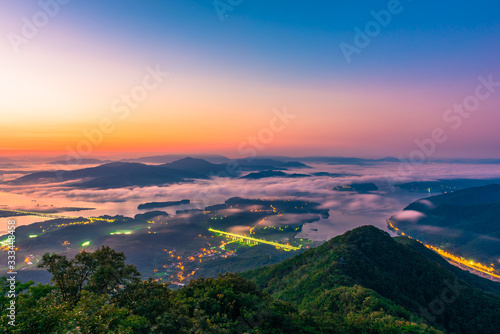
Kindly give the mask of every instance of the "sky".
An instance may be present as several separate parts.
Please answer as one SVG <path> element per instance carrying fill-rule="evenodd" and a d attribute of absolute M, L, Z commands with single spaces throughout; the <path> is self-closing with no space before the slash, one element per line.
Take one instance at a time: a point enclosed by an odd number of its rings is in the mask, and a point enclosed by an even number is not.
<path fill-rule="evenodd" d="M 0 2 L 0 156 L 31 154 L 77 154 L 83 157 L 102 154 L 219 153 L 238 158 L 251 152 L 297 156 L 317 155 L 373 157 L 478 158 L 500 158 L 500 112 L 500 45 L 500 3 L 493 1 L 330 1 L 286 1 L 274 2 L 255 0 L 139 1 L 11 0 Z"/>

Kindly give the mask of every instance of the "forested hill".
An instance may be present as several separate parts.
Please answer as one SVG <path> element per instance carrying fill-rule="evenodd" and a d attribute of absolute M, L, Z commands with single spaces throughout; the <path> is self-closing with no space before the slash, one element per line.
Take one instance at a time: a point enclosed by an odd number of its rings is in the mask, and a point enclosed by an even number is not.
<path fill-rule="evenodd" d="M 470 283 L 456 277 L 448 264 L 441 260 L 435 261 L 436 255 L 419 243 L 407 238 L 392 238 L 386 233 L 372 226 L 364 226 L 348 232 L 331 240 L 323 245 L 275 265 L 244 273 L 243 276 L 255 282 L 257 286 L 277 298 L 297 305 L 300 310 L 312 314 L 322 314 L 332 326 L 343 318 L 356 318 L 361 322 L 375 315 L 372 311 L 379 310 L 388 315 L 397 315 L 405 317 L 399 306 L 424 319 L 436 328 L 455 333 L 496 333 L 500 327 L 500 296 L 477 289 L 470 284 L 496 287 L 500 283 L 488 282 L 464 272 L 460 275 Z"/>
<path fill-rule="evenodd" d="M 498 260 L 500 256 L 500 206 L 500 185 L 496 184 L 465 189 L 426 198 L 413 202 L 404 209 L 408 212 L 415 211 L 419 213 L 418 220 L 410 216 L 403 217 L 399 215 L 393 216 L 390 220 L 394 226 L 407 235 L 431 245 L 437 246 L 450 253 L 463 258 L 488 265 L 492 264 L 498 267 Z"/>

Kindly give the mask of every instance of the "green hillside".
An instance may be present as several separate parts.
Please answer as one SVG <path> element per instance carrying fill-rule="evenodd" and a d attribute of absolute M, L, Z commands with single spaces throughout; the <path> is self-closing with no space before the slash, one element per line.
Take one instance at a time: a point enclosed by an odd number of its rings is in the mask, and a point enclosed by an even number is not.
<path fill-rule="evenodd" d="M 432 260 L 434 254 L 418 243 L 405 238 L 392 238 L 386 233 L 372 226 L 365 226 L 346 233 L 316 248 L 276 265 L 244 273 L 244 277 L 251 279 L 261 288 L 281 300 L 293 303 L 303 310 L 312 314 L 337 313 L 349 315 L 349 309 L 345 303 L 360 295 L 359 305 L 370 304 L 370 295 L 376 297 L 385 313 L 404 317 L 404 313 L 395 313 L 400 305 L 406 310 L 423 318 L 436 327 L 456 333 L 491 333 L 500 327 L 500 296 L 480 291 L 456 276 L 447 266 Z M 450 303 L 432 302 L 440 299 L 454 300 Z M 353 316 L 359 316 L 359 309 L 353 308 Z M 332 326 L 338 321 L 332 317 Z M 454 296 L 451 290 L 456 290 L 458 295 Z M 444 304 L 443 310 L 435 307 Z M 470 282 L 474 282 L 475 278 L 471 278 Z"/>

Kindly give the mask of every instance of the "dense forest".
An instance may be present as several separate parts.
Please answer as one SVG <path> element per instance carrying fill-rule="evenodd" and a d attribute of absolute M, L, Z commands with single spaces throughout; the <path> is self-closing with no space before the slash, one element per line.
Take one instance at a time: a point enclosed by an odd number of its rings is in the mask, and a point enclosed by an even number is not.
<path fill-rule="evenodd" d="M 197 278 L 178 290 L 169 290 L 168 285 L 150 279 L 144 282 L 134 265 L 127 264 L 124 254 L 104 246 L 91 253 L 83 251 L 71 259 L 55 254 L 45 254 L 38 265 L 52 274 L 52 283 L 48 285 L 18 282 L 16 286 L 16 326 L 9 326 L 8 307 L 11 299 L 6 296 L 10 284 L 4 276 L 0 281 L 2 317 L 1 328 L 4 332 L 19 333 L 489 333 L 494 333 L 500 326 L 500 296 L 494 293 L 497 283 L 488 282 L 466 273 L 457 276 L 447 263 L 421 245 L 406 238 L 393 238 L 374 227 L 364 226 L 348 232 L 320 246 L 277 264 L 239 274 L 228 273 L 211 278 Z"/>

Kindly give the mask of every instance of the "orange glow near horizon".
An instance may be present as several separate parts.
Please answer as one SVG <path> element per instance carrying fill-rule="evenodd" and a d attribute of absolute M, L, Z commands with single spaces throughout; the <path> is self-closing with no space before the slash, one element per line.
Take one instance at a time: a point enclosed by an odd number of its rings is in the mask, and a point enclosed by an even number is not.
<path fill-rule="evenodd" d="M 184 71 L 174 71 L 155 89 L 147 92 L 147 96 L 132 108 L 123 109 L 122 98 L 142 84 L 149 68 L 157 65 L 131 65 L 135 62 L 126 58 L 116 61 L 102 57 L 102 50 L 89 46 L 92 58 L 70 51 L 64 53 L 56 48 L 34 48 L 20 60 L 12 56 L 2 55 L 7 65 L 0 80 L 4 95 L 0 103 L 0 109 L 5 111 L 0 126 L 0 155 L 35 155 L 66 154 L 88 140 L 84 131 L 94 133 L 105 119 L 113 123 L 112 128 L 83 155 L 126 153 L 175 153 L 204 152 L 241 156 L 238 148 L 270 126 L 275 109 L 288 111 L 296 117 L 274 134 L 273 139 L 259 144 L 258 154 L 377 156 L 408 154 L 414 147 L 414 140 L 429 135 L 429 130 L 442 125 L 441 115 L 452 98 L 449 94 L 431 95 L 432 86 L 382 87 L 342 82 L 290 83 L 263 82 L 197 73 L 185 64 Z M 487 118 L 488 110 L 494 107 L 493 102 L 486 101 L 481 115 Z M 482 127 L 483 131 L 495 133 L 497 129 Z M 421 93 L 432 97 L 422 100 Z M 56 36 L 68 43 L 64 36 Z M 73 82 L 67 78 L 79 78 Z M 163 71 L 171 70 L 165 65 Z"/>
<path fill-rule="evenodd" d="M 197 96 L 196 103 L 188 99 L 189 83 L 183 88 L 174 88 L 169 85 L 151 93 L 145 101 L 128 113 L 116 113 L 103 107 L 103 112 L 77 117 L 72 122 L 63 109 L 48 114 L 29 117 L 20 125 L 12 120 L 0 125 L 0 154 L 20 154 L 24 152 L 35 152 L 42 155 L 54 153 L 65 154 L 69 148 L 76 150 L 82 141 L 89 141 L 84 132 L 98 136 L 91 148 L 91 155 L 109 152 L 227 152 L 238 155 L 238 147 L 267 129 L 275 116 L 273 110 L 285 110 L 296 116 L 290 122 L 273 133 L 272 140 L 259 141 L 259 154 L 277 154 L 281 152 L 291 152 L 296 155 L 313 154 L 342 154 L 346 155 L 365 154 L 371 151 L 373 147 L 365 146 L 366 142 L 373 142 L 380 146 L 399 147 L 393 139 L 382 134 L 389 133 L 393 136 L 407 136 L 410 144 L 413 138 L 402 130 L 405 120 L 395 119 L 389 124 L 376 113 L 367 111 L 370 104 L 380 106 L 384 109 L 408 108 L 402 98 L 390 100 L 387 92 L 357 102 L 345 88 L 332 87 L 330 94 L 327 89 L 316 90 L 291 88 L 292 94 L 277 90 L 268 92 L 262 87 L 259 92 L 265 99 L 252 102 L 253 89 L 247 94 L 228 92 L 215 98 L 217 86 L 205 91 L 201 86 L 198 91 L 189 93 Z M 106 133 L 99 128 L 102 121 L 113 124 Z M 276 95 L 276 101 L 286 101 L 282 106 L 273 105 L 271 95 Z M 421 120 L 415 119 L 414 126 L 425 126 Z M 108 99 L 113 102 L 119 94 L 114 94 Z M 102 141 L 96 132 L 102 133 Z M 210 82 L 205 82 L 206 87 L 210 87 Z M 242 101 L 252 101 L 248 105 Z"/>

